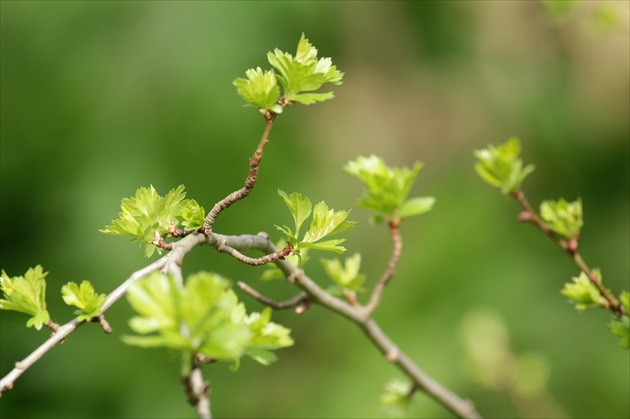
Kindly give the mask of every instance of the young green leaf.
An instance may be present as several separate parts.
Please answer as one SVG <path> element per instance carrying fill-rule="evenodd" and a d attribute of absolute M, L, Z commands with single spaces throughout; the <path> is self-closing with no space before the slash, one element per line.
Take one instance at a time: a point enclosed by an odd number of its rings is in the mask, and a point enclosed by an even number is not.
<path fill-rule="evenodd" d="M 27 327 L 35 327 L 35 329 L 40 330 L 42 326 L 48 323 L 50 319 L 49 313 L 46 309 L 45 294 L 46 286 L 45 279 L 48 273 L 43 271 L 42 266 L 38 265 L 33 268 L 29 268 L 23 276 L 9 277 L 4 270 L 1 272 L 0 281 L 0 289 L 2 290 L 4 299 L 0 299 L 0 309 L 22 312 L 31 316 L 26 323 Z"/>
<path fill-rule="evenodd" d="M 321 201 L 313 208 L 313 216 L 309 228 L 305 234 L 302 242 L 307 243 L 315 243 L 324 237 L 345 231 L 355 226 L 357 222 L 345 221 L 351 211 L 336 211 L 333 209 L 329 209 L 326 203 Z"/>
<path fill-rule="evenodd" d="M 257 107 L 262 110 L 271 110 L 277 113 L 282 113 L 282 107 L 277 104 L 280 94 L 280 89 L 277 85 L 276 77 L 273 71 L 264 71 L 259 67 L 255 69 L 250 69 L 246 71 L 246 79 L 240 78 L 235 79 L 233 83 L 241 97 L 247 102 Z"/>
<path fill-rule="evenodd" d="M 346 172 L 355 176 L 364 184 L 365 190 L 362 197 L 357 204 L 363 208 L 381 213 L 393 220 L 401 220 L 408 217 L 421 214 L 430 210 L 436 200 L 431 197 L 418 197 L 407 199 L 417 176 L 422 169 L 423 165 L 417 161 L 412 168 L 388 167 L 380 157 L 373 155 L 369 157 L 358 156 L 356 160 L 348 162 L 344 168 Z"/>
<path fill-rule="evenodd" d="M 270 313 L 263 314 L 261 320 L 255 315 L 247 316 L 243 304 L 238 302 L 236 294 L 228 288 L 229 282 L 218 275 L 205 272 L 201 272 L 189 276 L 184 287 L 180 288 L 175 285 L 173 279 L 160 273 L 155 273 L 134 283 L 126 295 L 132 307 L 138 314 L 130 320 L 130 329 L 142 336 L 126 336 L 122 339 L 129 344 L 144 347 L 162 347 L 183 352 L 200 353 L 209 358 L 237 363 L 242 354 L 256 354 L 261 357 L 259 362 L 269 361 L 275 355 L 264 352 L 293 344 L 288 330 L 270 321 Z"/>
<path fill-rule="evenodd" d="M 307 242 L 299 242 L 299 249 L 308 248 L 316 250 L 329 251 L 341 254 L 347 250 L 344 246 L 338 246 L 346 240 L 344 239 L 333 239 L 315 243 Z"/>
<path fill-rule="evenodd" d="M 204 223 L 206 214 L 204 208 L 199 205 L 195 200 L 190 199 L 182 201 L 183 205 L 181 211 L 182 227 L 186 230 L 196 230 L 202 227 Z"/>
<path fill-rule="evenodd" d="M 380 403 L 388 415 L 395 417 L 400 417 L 404 416 L 408 409 L 411 399 L 409 398 L 410 390 L 410 385 L 398 379 L 391 379 L 386 385 L 386 392 L 380 396 Z"/>
<path fill-rule="evenodd" d="M 88 321 L 99 314 L 106 299 L 106 295 L 102 294 L 96 293 L 92 285 L 89 281 L 85 280 L 79 285 L 73 282 L 70 282 L 62 287 L 61 291 L 63 300 L 67 305 L 71 305 L 79 308 L 73 313 L 82 321 Z"/>
<path fill-rule="evenodd" d="M 341 288 L 353 291 L 358 291 L 365 281 L 366 278 L 364 274 L 359 273 L 361 262 L 361 256 L 359 253 L 355 253 L 354 255 L 345 259 L 343 267 L 339 259 L 322 259 L 321 261 L 327 274 L 333 282 Z"/>
<path fill-rule="evenodd" d="M 474 167 L 479 176 L 491 185 L 500 188 L 502 193 L 506 194 L 520 190 L 521 184 L 525 177 L 531 173 L 535 168 L 532 164 L 522 168 L 522 160 L 518 158 L 520 151 L 520 142 L 517 137 L 512 137 L 503 144 L 497 146 L 489 145 L 484 149 L 475 151 L 473 154 L 479 160 Z"/>
<path fill-rule="evenodd" d="M 278 49 L 268 53 L 267 57 L 269 62 L 278 73 L 277 77 L 283 87 L 284 98 L 288 102 L 299 102 L 303 104 L 309 104 L 333 98 L 332 92 L 321 94 L 301 94 L 301 92 L 311 92 L 319 89 L 326 83 L 337 85 L 342 84 L 343 73 L 337 70 L 330 58 L 317 59 L 317 50 L 302 33 L 295 57 Z"/>
<path fill-rule="evenodd" d="M 161 250 L 152 244 L 156 230 L 162 236 L 169 235 L 169 225 L 177 226 L 184 220 L 184 226 L 192 228 L 203 225 L 202 215 L 203 209 L 194 201 L 185 199 L 184 185 L 180 186 L 168 192 L 164 197 L 160 196 L 152 186 L 139 188 L 134 197 L 122 199 L 120 217 L 113 221 L 111 225 L 100 231 L 106 234 L 125 236 L 131 236 L 133 242 L 139 242 L 143 248 L 146 257 L 150 257 L 156 249 L 161 254 Z"/>
<path fill-rule="evenodd" d="M 265 366 L 269 365 L 277 360 L 276 356 L 271 350 L 292 346 L 294 342 L 290 335 L 290 329 L 284 327 L 270 321 L 271 317 L 271 308 L 267 307 L 260 313 L 255 312 L 243 318 L 243 323 L 248 326 L 252 334 L 252 337 L 244 353 L 249 356 L 257 362 Z"/>
<path fill-rule="evenodd" d="M 289 240 L 294 245 L 296 245 L 297 238 L 300 234 L 300 230 L 305 220 L 310 216 L 312 208 L 311 201 L 306 197 L 304 197 L 300 194 L 295 192 L 288 196 L 283 190 L 278 190 L 278 193 L 289 209 L 294 219 L 295 231 L 293 237 L 294 241 Z M 286 233 L 292 231 L 286 227 L 283 229 L 276 227 L 280 230 Z"/>
<path fill-rule="evenodd" d="M 578 278 L 574 277 L 572 279 L 573 283 L 566 283 L 561 292 L 564 296 L 568 298 L 569 303 L 573 304 L 577 310 L 582 311 L 599 305 L 601 295 L 598 289 L 584 272 L 581 272 Z M 593 273 L 601 283 L 601 274 L 598 269 L 594 269 Z"/>
<path fill-rule="evenodd" d="M 582 210 L 582 204 L 580 199 L 570 203 L 562 199 L 555 201 L 549 200 L 543 202 L 540 206 L 540 211 L 541 217 L 547 226 L 553 231 L 568 239 L 579 237 L 580 230 L 583 225 Z"/>
<path fill-rule="evenodd" d="M 622 349 L 630 349 L 630 318 L 627 314 L 618 319 L 613 319 L 608 325 L 610 330 L 612 334 L 621 338 L 620 345 Z"/>

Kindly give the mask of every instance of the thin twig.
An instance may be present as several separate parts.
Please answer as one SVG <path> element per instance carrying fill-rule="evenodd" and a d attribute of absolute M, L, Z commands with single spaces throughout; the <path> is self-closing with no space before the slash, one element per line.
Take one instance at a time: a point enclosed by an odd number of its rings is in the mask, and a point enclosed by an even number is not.
<path fill-rule="evenodd" d="M 302 292 L 292 298 L 288 300 L 279 302 L 264 296 L 246 283 L 240 281 L 236 283 L 242 290 L 260 302 L 270 307 L 275 310 L 280 310 L 293 308 L 309 302 L 309 298 L 306 292 Z"/>
<path fill-rule="evenodd" d="M 368 313 L 373 313 L 378 306 L 385 288 L 393 277 L 395 273 L 402 250 L 402 241 L 399 230 L 399 223 L 393 221 L 389 223 L 391 239 L 393 244 L 392 253 L 389 262 L 385 271 L 374 288 L 369 301 L 365 307 Z"/>
<path fill-rule="evenodd" d="M 269 140 L 269 136 L 276 114 L 269 111 L 265 116 L 266 120 L 266 124 L 259 144 L 253 155 L 249 160 L 250 168 L 248 176 L 243 187 L 237 191 L 233 192 L 215 204 L 206 217 L 203 228 L 204 233 L 210 237 L 213 225 L 216 219 L 221 212 L 236 202 L 248 196 L 252 191 L 257 180 L 260 165 L 263 155 L 263 151 Z"/>
<path fill-rule="evenodd" d="M 224 243 L 220 243 L 217 248 L 217 251 L 229 254 L 236 259 L 244 263 L 255 266 L 263 265 L 272 262 L 279 259 L 283 259 L 291 253 L 292 249 L 289 243 L 284 249 L 277 252 L 269 254 L 259 258 L 252 258 L 244 255 L 234 248 Z"/>
<path fill-rule="evenodd" d="M 109 294 L 101 310 L 101 314 L 105 312 L 117 301 L 125 294 L 131 284 L 137 280 L 154 272 L 159 270 L 171 260 L 181 261 L 181 259 L 186 254 L 194 247 L 205 242 L 207 238 L 202 234 L 195 234 L 187 237 L 174 244 L 173 249 L 170 253 L 141 269 L 135 272 L 124 282 Z M 43 356 L 60 342 L 64 340 L 80 326 L 85 322 L 75 318 L 62 326 L 48 339 L 21 361 L 15 363 L 15 368 L 6 375 L 0 381 L 0 394 L 6 389 L 12 389 L 14 383 L 24 372 L 38 361 Z"/>
<path fill-rule="evenodd" d="M 417 385 L 419 389 L 431 397 L 459 418 L 480 418 L 472 402 L 461 398 L 439 383 L 427 374 L 393 343 L 389 337 L 385 334 L 363 306 L 353 306 L 340 299 L 333 296 L 320 287 L 300 269 L 286 260 L 277 259 L 275 263 L 287 279 L 292 278 L 294 284 L 303 290 L 313 302 L 319 304 L 351 321 L 361 328 L 368 337 L 384 356 L 387 361 L 395 365 Z M 256 236 L 221 236 L 221 240 L 225 240 L 230 246 L 239 249 L 239 244 L 245 244 L 245 249 L 257 249 L 265 253 L 273 253 L 279 251 L 264 235 L 260 234 Z M 208 240 L 212 246 L 218 246 L 217 240 Z"/>
<path fill-rule="evenodd" d="M 519 220 L 525 222 L 530 222 L 551 239 L 557 245 L 570 256 L 577 267 L 587 275 L 590 280 L 598 289 L 600 293 L 606 301 L 603 307 L 612 311 L 617 317 L 621 317 L 625 314 L 623 307 L 617 298 L 606 288 L 602 284 L 583 259 L 578 250 L 577 238 L 568 241 L 563 239 L 550 229 L 547 226 L 541 218 L 534 212 L 523 191 L 519 190 L 512 193 L 512 195 L 523 209 L 525 211 L 519 215 Z"/>

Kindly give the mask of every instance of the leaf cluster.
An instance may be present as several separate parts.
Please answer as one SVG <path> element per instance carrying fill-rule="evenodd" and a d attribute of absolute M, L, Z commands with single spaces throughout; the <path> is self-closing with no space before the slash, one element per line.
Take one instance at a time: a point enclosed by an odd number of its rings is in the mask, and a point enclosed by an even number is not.
<path fill-rule="evenodd" d="M 294 251 L 297 255 L 303 248 L 310 248 L 318 250 L 331 251 L 338 253 L 343 253 L 346 249 L 339 245 L 344 242 L 345 238 L 332 239 L 321 241 L 323 238 L 340 233 L 354 227 L 357 222 L 349 221 L 345 221 L 351 211 L 336 211 L 333 209 L 329 209 L 327 204 L 323 201 L 317 203 L 314 207 L 309 199 L 298 193 L 294 193 L 287 195 L 283 190 L 278 190 L 278 193 L 289 209 L 293 217 L 294 223 L 294 230 L 286 226 L 275 226 L 277 229 L 285 234 L 289 243 L 293 246 Z M 312 218 L 309 226 L 302 239 L 299 240 L 301 228 L 312 213 Z"/>
<path fill-rule="evenodd" d="M 573 283 L 566 283 L 561 291 L 561 292 L 576 309 L 580 311 L 599 306 L 601 298 L 601 294 L 598 288 L 595 286 L 586 273 L 581 272 L 579 276 L 572 278 Z M 597 269 L 593 269 L 593 274 L 601 283 L 601 272 Z"/>
<path fill-rule="evenodd" d="M 172 277 L 159 273 L 155 273 L 136 282 L 128 289 L 127 298 L 131 306 L 138 314 L 130 319 L 129 325 L 137 335 L 122 338 L 128 344 L 143 347 L 162 347 L 182 353 L 201 354 L 212 359 L 237 363 L 242 355 L 247 355 L 263 365 L 268 365 L 277 359 L 270 350 L 293 345 L 289 329 L 271 322 L 269 310 L 258 313 L 247 314 L 243 305 L 229 287 L 229 282 L 217 274 L 202 272 L 189 276 L 182 289 L 176 285 Z"/>
<path fill-rule="evenodd" d="M 519 190 L 524 179 L 528 175 L 535 169 L 534 165 L 523 166 L 522 160 L 518 158 L 521 149 L 520 142 L 517 137 L 512 137 L 502 144 L 497 146 L 489 145 L 484 149 L 475 151 L 474 155 L 478 160 L 475 166 L 475 169 L 481 178 L 491 185 L 500 188 L 503 194 L 515 192 Z"/>
<path fill-rule="evenodd" d="M 624 313 L 621 318 L 614 318 L 609 324 L 609 328 L 612 334 L 621 338 L 620 347 L 624 349 L 630 349 L 630 292 L 624 290 L 619 297 L 621 303 L 624 310 Z"/>
<path fill-rule="evenodd" d="M 366 275 L 360 273 L 361 260 L 361 256 L 358 252 L 353 255 L 345 259 L 343 266 L 339 259 L 322 259 L 321 261 L 328 276 L 342 291 L 358 291 L 366 280 Z"/>
<path fill-rule="evenodd" d="M 327 83 L 338 85 L 342 84 L 343 74 L 333 65 L 330 58 L 317 58 L 318 51 L 302 33 L 295 56 L 277 49 L 267 54 L 267 58 L 273 69 L 269 70 L 263 70 L 259 68 L 246 70 L 246 78 L 238 78 L 233 82 L 239 94 L 247 103 L 255 106 L 263 112 L 271 111 L 277 114 L 282 113 L 283 106 L 278 102 L 282 95 L 284 104 L 299 103 L 307 105 L 327 100 L 334 97 L 333 92 L 313 93 Z M 281 90 L 278 82 L 282 86 Z"/>
<path fill-rule="evenodd" d="M 181 185 L 169 191 L 164 197 L 159 195 L 153 186 L 139 188 L 134 197 L 121 199 L 121 210 L 118 219 L 112 221 L 110 225 L 99 231 L 106 234 L 132 237 L 132 241 L 141 243 L 145 257 L 150 257 L 156 249 L 161 254 L 161 250 L 152 244 L 156 231 L 162 236 L 168 236 L 170 228 L 176 227 L 181 224 L 185 229 L 198 229 L 203 225 L 205 214 L 204 209 L 195 200 L 185 199 L 184 185 Z"/>
<path fill-rule="evenodd" d="M 71 305 L 79 308 L 74 313 L 78 318 L 79 320 L 88 321 L 100 314 L 103 305 L 106 299 L 106 295 L 102 294 L 96 293 L 92 285 L 89 281 L 85 280 L 79 285 L 74 282 L 70 282 L 62 287 L 61 291 L 63 300 L 67 305 Z"/>
<path fill-rule="evenodd" d="M 38 265 L 33 268 L 29 268 L 23 276 L 9 277 L 4 270 L 1 272 L 0 281 L 0 288 L 3 293 L 3 297 L 0 301 L 0 309 L 21 312 L 31 316 L 25 325 L 28 327 L 33 327 L 39 331 L 51 319 L 46 307 L 45 297 L 46 287 L 45 279 L 49 272 L 44 272 L 42 266 Z"/>
<path fill-rule="evenodd" d="M 568 239 L 577 238 L 583 225 L 582 210 L 582 203 L 580 199 L 573 202 L 568 202 L 562 198 L 556 201 L 549 200 L 543 202 L 540 206 L 540 214 L 547 227 L 558 234 Z"/>
<path fill-rule="evenodd" d="M 357 204 L 364 209 L 375 211 L 381 215 L 372 219 L 377 222 L 382 221 L 382 216 L 386 216 L 390 221 L 400 221 L 406 218 L 428 212 L 436 201 L 434 197 L 418 197 L 407 199 L 417 177 L 422 169 L 423 165 L 417 161 L 411 169 L 406 167 L 400 168 L 387 166 L 382 158 L 373 155 L 369 157 L 358 156 L 356 160 L 348 162 L 344 168 L 349 173 L 355 176 L 364 184 L 365 190 L 362 197 Z"/>

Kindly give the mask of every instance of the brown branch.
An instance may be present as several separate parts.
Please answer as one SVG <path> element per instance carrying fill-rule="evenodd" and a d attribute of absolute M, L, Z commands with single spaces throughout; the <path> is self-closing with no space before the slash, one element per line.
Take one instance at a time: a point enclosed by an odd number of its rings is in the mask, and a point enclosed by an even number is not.
<path fill-rule="evenodd" d="M 392 243 L 393 244 L 392 253 L 389 262 L 385 271 L 374 288 L 368 303 L 365 307 L 368 313 L 372 314 L 379 304 L 385 288 L 394 276 L 402 250 L 402 241 L 399 230 L 399 222 L 391 221 L 389 224 Z"/>
<path fill-rule="evenodd" d="M 227 196 L 215 204 L 211 211 L 207 215 L 203 226 L 203 230 L 206 235 L 210 236 L 212 232 L 212 227 L 218 216 L 222 211 L 238 201 L 248 196 L 252 191 L 257 180 L 260 165 L 263 155 L 264 148 L 268 144 L 270 132 L 277 114 L 270 112 L 265 113 L 266 125 L 259 144 L 253 155 L 249 160 L 250 167 L 248 176 L 243 187 Z"/>
<path fill-rule="evenodd" d="M 302 292 L 299 294 L 288 300 L 279 302 L 264 296 L 246 283 L 240 281 L 236 283 L 242 290 L 260 302 L 270 307 L 275 310 L 280 310 L 293 308 L 310 302 L 309 298 L 306 292 Z"/>
<path fill-rule="evenodd" d="M 318 285 L 301 270 L 286 260 L 279 259 L 274 262 L 288 280 L 303 290 L 313 303 L 317 303 L 351 321 L 361 328 L 371 341 L 384 356 L 387 361 L 395 365 L 412 380 L 415 386 L 458 417 L 463 418 L 480 418 L 472 402 L 461 398 L 439 383 L 427 374 L 393 343 L 389 337 L 383 332 L 364 307 L 360 306 L 353 306 L 342 300 L 331 295 Z M 220 236 L 229 246 L 239 249 L 256 249 L 265 253 L 275 253 L 279 250 L 271 243 L 266 235 L 260 234 L 256 236 Z M 218 240 L 210 238 L 208 243 L 215 247 L 218 246 Z M 238 244 L 243 244 L 245 248 L 240 248 Z"/>
<path fill-rule="evenodd" d="M 272 262 L 279 259 L 283 259 L 290 254 L 292 250 L 292 246 L 287 241 L 287 247 L 277 252 L 269 254 L 259 258 L 252 258 L 244 255 L 234 248 L 222 242 L 217 247 L 217 251 L 229 254 L 236 259 L 244 263 L 255 266 L 263 265 Z"/>
<path fill-rule="evenodd" d="M 587 265 L 578 251 L 578 242 L 577 238 L 566 241 L 550 229 L 549 229 L 543 220 L 534 212 L 523 191 L 519 190 L 512 193 L 512 195 L 524 210 L 519 216 L 519 220 L 523 222 L 530 222 L 546 235 L 558 246 L 569 255 L 577 267 L 587 275 L 592 283 L 597 287 L 600 293 L 606 301 L 603 307 L 612 311 L 616 316 L 621 317 L 624 315 L 623 307 L 617 298 L 606 288 L 593 273 L 591 268 Z"/>

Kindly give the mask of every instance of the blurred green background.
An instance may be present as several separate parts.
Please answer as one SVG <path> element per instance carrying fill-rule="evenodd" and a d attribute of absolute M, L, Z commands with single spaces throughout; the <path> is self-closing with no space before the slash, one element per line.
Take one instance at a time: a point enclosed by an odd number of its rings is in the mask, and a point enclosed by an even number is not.
<path fill-rule="evenodd" d="M 427 372 L 462 396 L 471 398 L 485 417 L 556 416 L 611 418 L 629 417 L 630 368 L 628 355 L 605 327 L 611 316 L 601 309 L 579 315 L 558 293 L 564 283 L 579 272 L 566 256 L 534 228 L 516 223 L 517 205 L 481 181 L 474 173 L 472 151 L 515 135 L 522 139 L 524 160 L 538 167 L 523 186 L 534 206 L 549 198 L 583 199 L 585 219 L 580 250 L 588 263 L 602 269 L 605 282 L 616 293 L 629 286 L 629 51 L 627 2 L 582 2 L 562 16 L 538 2 L 105 2 L 1 1 L 1 266 L 10 276 L 24 273 L 28 267 L 41 263 L 48 272 L 48 306 L 54 320 L 64 322 L 72 318 L 72 309 L 63 305 L 58 291 L 63 283 L 90 279 L 101 292 L 110 292 L 133 271 L 147 263 L 136 244 L 97 232 L 118 215 L 120 199 L 133 195 L 137 187 L 153 184 L 161 194 L 180 184 L 206 208 L 242 185 L 265 121 L 254 109 L 244 107 L 231 82 L 253 66 L 267 67 L 265 53 L 276 47 L 292 53 L 302 32 L 347 75 L 334 100 L 310 107 L 292 106 L 276 122 L 254 194 L 221 215 L 214 230 L 227 234 L 274 232 L 273 224 L 289 223 L 290 216 L 275 190 L 296 191 L 340 209 L 352 208 L 361 191 L 359 183 L 340 169 L 350 158 L 376 153 L 395 165 L 426 164 L 413 194 L 436 196 L 435 210 L 403 225 L 404 250 L 399 270 L 375 316 L 387 333 Z M 223 365 L 208 366 L 204 372 L 212 382 L 213 413 L 217 417 L 382 417 L 378 399 L 389 379 L 400 376 L 348 321 L 316 307 L 299 317 L 291 312 L 274 313 L 275 320 L 292 328 L 296 345 L 279 353 L 280 361 L 269 369 L 245 360 L 236 374 Z M 0 401 L 1 417 L 193 417 L 178 378 L 178 361 L 164 351 L 129 347 L 119 342 L 131 310 L 123 300 L 106 313 L 115 333 L 108 337 L 97 326 L 84 326 L 22 376 Z M 485 385 L 473 371 L 461 326 L 482 309 L 504 327 L 512 357 L 536 353 L 540 391 L 525 396 L 504 385 Z M 247 283 L 281 300 L 296 292 L 284 282 L 261 283 L 259 269 L 243 265 L 212 250 L 199 248 L 185 260 L 184 271 L 211 270 Z M 349 252 L 361 251 L 368 279 L 375 282 L 388 261 L 390 247 L 385 227 L 369 227 L 367 212 L 356 208 L 350 217 L 361 224 L 347 235 Z M 1 312 L 0 374 L 5 374 L 49 335 L 25 329 L 26 315 Z M 449 413 L 421 394 L 408 412 L 411 417 L 450 417 Z M 593 17 L 602 3 L 611 8 L 618 24 L 610 31 Z M 315 253 L 306 270 L 323 285 L 327 285 Z M 491 338 L 480 323 L 479 343 Z M 262 306 L 243 295 L 249 310 Z"/>

